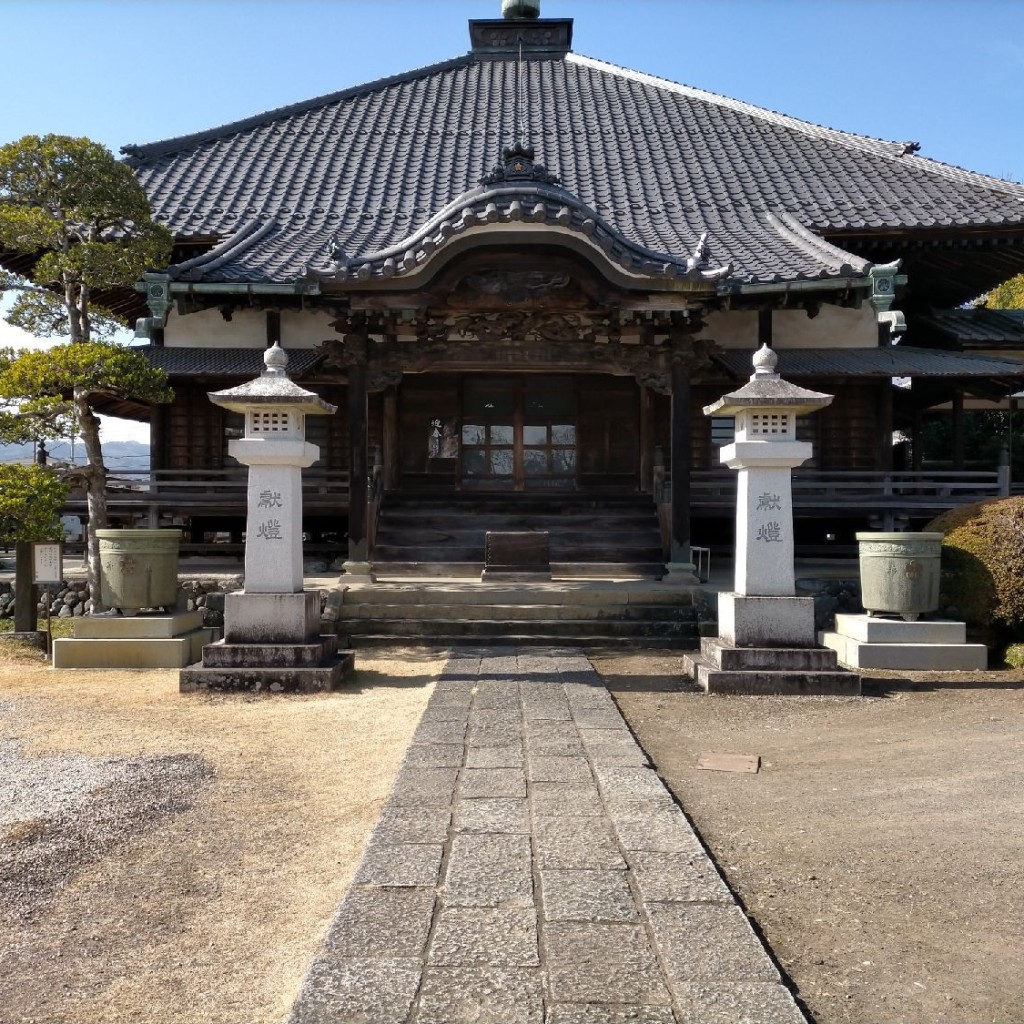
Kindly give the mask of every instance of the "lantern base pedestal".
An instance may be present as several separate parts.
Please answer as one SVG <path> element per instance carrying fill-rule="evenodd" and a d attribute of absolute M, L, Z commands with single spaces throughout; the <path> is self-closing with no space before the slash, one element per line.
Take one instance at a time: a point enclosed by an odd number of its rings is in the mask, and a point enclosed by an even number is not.
<path fill-rule="evenodd" d="M 350 651 L 337 651 L 337 636 L 320 634 L 320 598 L 317 592 L 262 594 L 237 593 L 227 595 L 225 601 L 225 640 L 203 646 L 201 662 L 183 669 L 179 676 L 179 692 L 215 689 L 219 690 L 281 693 L 314 692 L 336 689 L 354 665 L 354 654 Z"/>
<path fill-rule="evenodd" d="M 836 652 L 815 644 L 813 599 L 806 597 L 768 597 L 723 593 L 719 597 L 719 637 L 701 639 L 701 653 L 683 654 L 684 671 L 710 694 L 857 695 L 861 693 L 861 677 L 839 667 Z"/>

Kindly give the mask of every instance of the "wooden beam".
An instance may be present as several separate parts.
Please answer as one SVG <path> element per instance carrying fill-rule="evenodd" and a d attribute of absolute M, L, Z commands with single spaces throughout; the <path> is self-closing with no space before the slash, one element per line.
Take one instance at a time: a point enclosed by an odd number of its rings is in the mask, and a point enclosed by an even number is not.
<path fill-rule="evenodd" d="M 670 562 L 684 564 L 691 562 L 690 537 L 691 405 L 691 392 L 689 375 L 685 366 L 676 362 L 672 367 L 671 428 L 671 506 L 672 512 Z"/>
<path fill-rule="evenodd" d="M 367 371 L 365 363 L 355 363 L 348 368 L 347 400 L 350 486 L 348 560 L 354 563 L 366 563 L 369 557 L 367 532 L 368 474 L 367 388 Z"/>

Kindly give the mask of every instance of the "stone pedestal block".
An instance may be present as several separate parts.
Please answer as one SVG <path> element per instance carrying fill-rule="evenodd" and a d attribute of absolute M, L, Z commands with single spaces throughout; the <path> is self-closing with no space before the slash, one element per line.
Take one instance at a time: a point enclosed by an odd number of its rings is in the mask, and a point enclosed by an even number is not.
<path fill-rule="evenodd" d="M 203 626 L 203 614 L 200 610 L 167 615 L 109 616 L 83 616 L 73 621 L 73 638 L 78 639 L 151 639 L 170 638 L 188 633 Z"/>
<path fill-rule="evenodd" d="M 211 626 L 192 630 L 178 636 L 162 635 L 147 637 L 136 636 L 118 637 L 113 635 L 83 639 L 75 637 L 53 640 L 52 663 L 54 668 L 141 669 L 182 668 L 200 659 L 204 646 L 216 640 L 219 631 Z M 137 619 L 119 620 L 132 623 Z"/>
<path fill-rule="evenodd" d="M 913 671 L 981 671 L 987 669 L 988 651 L 984 645 L 966 643 L 966 623 L 948 620 L 907 622 L 899 619 L 881 619 L 873 616 L 841 614 L 836 616 L 836 629 L 819 634 L 820 643 L 835 651 L 841 663 L 853 668 Z"/>
<path fill-rule="evenodd" d="M 300 593 L 233 593 L 225 596 L 225 642 L 229 644 L 300 644 L 317 641 L 320 633 L 320 598 L 318 592 L 309 591 Z"/>
<path fill-rule="evenodd" d="M 706 638 L 701 641 L 701 653 L 688 653 L 683 656 L 684 667 L 688 675 L 710 694 L 741 694 L 830 695 L 855 696 L 861 694 L 861 681 L 858 675 L 839 668 L 834 651 L 818 647 L 735 647 L 718 638 Z"/>
<path fill-rule="evenodd" d="M 814 623 L 814 598 L 787 596 L 748 596 L 730 592 L 719 593 L 718 615 L 719 635 L 728 645 L 758 647 L 814 646 L 816 642 Z"/>

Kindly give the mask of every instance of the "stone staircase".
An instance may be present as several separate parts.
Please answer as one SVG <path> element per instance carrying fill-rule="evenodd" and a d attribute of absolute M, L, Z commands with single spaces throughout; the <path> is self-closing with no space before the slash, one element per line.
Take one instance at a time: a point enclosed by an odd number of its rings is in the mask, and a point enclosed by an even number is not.
<path fill-rule="evenodd" d="M 656 511 L 649 495 L 603 496 L 513 494 L 487 495 L 464 493 L 433 496 L 393 492 L 387 496 L 378 528 L 373 561 L 380 575 L 478 576 L 483 566 L 485 533 L 489 531 L 545 531 L 549 533 L 552 568 L 556 576 L 624 577 L 659 578 L 665 570 Z"/>
<path fill-rule="evenodd" d="M 694 648 L 698 645 L 698 625 L 690 591 L 648 581 L 611 582 L 561 581 L 510 585 L 453 580 L 344 585 L 329 596 L 324 622 L 355 647 L 399 644 L 446 646 L 515 644 L 520 645 L 601 645 Z"/>

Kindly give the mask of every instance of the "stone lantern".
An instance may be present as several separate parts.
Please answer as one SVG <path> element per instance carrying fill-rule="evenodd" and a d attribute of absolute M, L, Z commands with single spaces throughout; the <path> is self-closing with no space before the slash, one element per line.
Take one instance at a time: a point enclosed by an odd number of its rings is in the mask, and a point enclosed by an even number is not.
<path fill-rule="evenodd" d="M 735 440 L 720 451 L 721 462 L 738 471 L 735 540 L 735 574 L 733 591 L 718 594 L 719 637 L 703 639 L 700 656 L 685 657 L 689 673 L 710 692 L 783 693 L 860 693 L 860 678 L 838 670 L 833 653 L 816 647 L 813 598 L 795 595 L 794 532 L 791 473 L 812 456 L 812 444 L 796 440 L 796 418 L 829 406 L 833 396 L 801 388 L 782 379 L 776 371 L 778 358 L 773 350 L 763 345 L 753 358 L 754 373 L 746 385 L 704 409 L 706 416 L 735 416 Z"/>
<path fill-rule="evenodd" d="M 286 374 L 288 355 L 276 343 L 264 353 L 265 369 L 261 376 L 243 385 L 208 395 L 214 404 L 245 416 L 244 437 L 229 442 L 229 454 L 249 468 L 244 591 L 226 595 L 224 641 L 204 647 L 202 666 L 182 671 L 181 689 L 212 687 L 231 689 L 311 690 L 329 688 L 351 664 L 351 653 L 340 659 L 335 650 L 336 638 L 320 637 L 320 594 L 303 590 L 302 514 L 302 469 L 311 466 L 319 456 L 319 448 L 305 440 L 305 416 L 333 414 L 337 408 L 293 382 Z"/>

